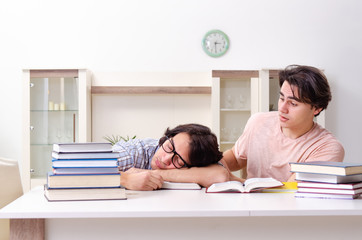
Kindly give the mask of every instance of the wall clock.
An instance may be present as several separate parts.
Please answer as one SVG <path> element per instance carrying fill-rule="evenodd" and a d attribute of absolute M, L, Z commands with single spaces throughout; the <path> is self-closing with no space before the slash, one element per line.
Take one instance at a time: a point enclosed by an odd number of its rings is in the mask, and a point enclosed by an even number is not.
<path fill-rule="evenodd" d="M 219 30 L 211 30 L 206 33 L 203 38 L 202 43 L 203 50 L 210 56 L 213 57 L 219 57 L 225 54 L 227 51 L 229 47 L 229 39 L 227 35 L 223 32 Z"/>

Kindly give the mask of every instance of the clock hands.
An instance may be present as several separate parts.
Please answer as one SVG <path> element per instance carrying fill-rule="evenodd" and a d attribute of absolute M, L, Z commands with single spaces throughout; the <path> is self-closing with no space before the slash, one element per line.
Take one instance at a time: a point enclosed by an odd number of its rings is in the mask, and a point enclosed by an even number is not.
<path fill-rule="evenodd" d="M 215 48 L 215 52 L 217 52 L 217 44 L 222 44 L 216 41 L 214 42 Z"/>

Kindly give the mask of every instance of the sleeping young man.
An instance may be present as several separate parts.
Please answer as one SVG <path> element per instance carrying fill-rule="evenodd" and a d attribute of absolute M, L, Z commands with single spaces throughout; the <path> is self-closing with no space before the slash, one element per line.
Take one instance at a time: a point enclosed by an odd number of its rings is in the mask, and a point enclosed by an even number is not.
<path fill-rule="evenodd" d="M 223 182 L 229 180 L 229 172 L 222 165 L 218 163 L 222 157 L 222 152 L 220 152 L 216 137 L 207 126 L 196 124 L 184 124 L 171 129 L 167 128 L 162 138 L 158 139 L 133 139 L 126 142 L 120 141 L 114 145 L 113 150 L 120 153 L 118 163 L 121 174 L 121 185 L 130 190 L 153 190 L 161 188 L 164 181 L 179 182 L 192 182 L 197 183 L 204 187 L 207 187 L 216 182 Z"/>

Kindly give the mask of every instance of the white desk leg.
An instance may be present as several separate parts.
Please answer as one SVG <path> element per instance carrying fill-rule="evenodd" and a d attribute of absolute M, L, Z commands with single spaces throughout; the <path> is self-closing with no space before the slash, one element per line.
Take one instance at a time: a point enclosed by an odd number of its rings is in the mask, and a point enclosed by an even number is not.
<path fill-rule="evenodd" d="M 32 240 L 44 240 L 45 232 L 45 220 L 43 219 L 10 219 L 10 240 L 21 240 L 25 239 Z"/>

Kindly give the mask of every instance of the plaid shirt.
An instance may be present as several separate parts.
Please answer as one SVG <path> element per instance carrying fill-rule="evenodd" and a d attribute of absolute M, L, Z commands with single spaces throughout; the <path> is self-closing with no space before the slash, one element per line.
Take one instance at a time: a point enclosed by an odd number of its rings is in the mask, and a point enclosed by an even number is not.
<path fill-rule="evenodd" d="M 154 139 L 147 138 L 145 139 L 133 139 L 126 142 L 122 141 L 117 142 L 113 147 L 113 151 L 119 152 L 120 155 L 118 159 L 118 165 L 120 171 L 126 171 L 133 167 L 143 169 L 151 169 L 151 162 L 154 155 L 158 148 L 158 140 Z"/>

